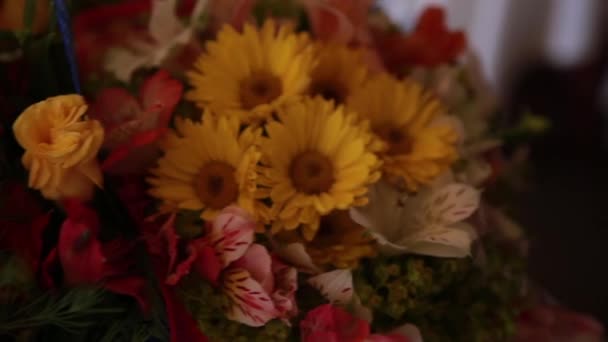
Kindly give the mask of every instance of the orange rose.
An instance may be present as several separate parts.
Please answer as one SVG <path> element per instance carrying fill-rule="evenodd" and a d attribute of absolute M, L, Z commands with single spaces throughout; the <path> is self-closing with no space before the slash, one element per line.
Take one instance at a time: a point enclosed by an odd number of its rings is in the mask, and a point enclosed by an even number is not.
<path fill-rule="evenodd" d="M 87 106 L 80 95 L 64 95 L 50 98 L 29 107 L 18 117 L 13 126 L 13 131 L 18 142 L 26 150 L 21 161 L 29 173 L 29 186 L 41 191 L 44 197 L 55 200 L 66 198 L 75 198 L 86 200 L 92 197 L 95 185 L 102 187 L 103 178 L 96 157 L 104 138 L 104 132 L 100 122 L 86 118 Z"/>

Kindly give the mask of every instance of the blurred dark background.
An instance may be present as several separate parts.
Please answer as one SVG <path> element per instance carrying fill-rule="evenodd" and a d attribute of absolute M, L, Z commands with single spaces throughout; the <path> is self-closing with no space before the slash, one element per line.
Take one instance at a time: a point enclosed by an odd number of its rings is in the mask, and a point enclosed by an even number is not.
<path fill-rule="evenodd" d="M 527 109 L 551 119 L 552 127 L 548 134 L 532 142 L 531 157 L 532 165 L 529 186 L 517 196 L 517 217 L 530 234 L 530 271 L 533 279 L 546 288 L 559 301 L 575 309 L 589 312 L 597 316 L 604 324 L 608 324 L 608 183 L 608 38 L 608 1 L 602 1 L 598 9 L 592 47 L 589 53 L 579 60 L 568 65 L 559 65 L 547 58 L 536 58 L 520 63 L 510 76 L 511 81 L 505 90 L 505 103 L 509 113 L 518 113 Z"/>

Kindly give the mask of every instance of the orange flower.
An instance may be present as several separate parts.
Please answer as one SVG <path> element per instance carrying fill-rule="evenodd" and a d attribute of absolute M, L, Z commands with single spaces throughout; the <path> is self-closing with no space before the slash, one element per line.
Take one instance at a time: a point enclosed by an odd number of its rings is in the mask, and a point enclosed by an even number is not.
<path fill-rule="evenodd" d="M 29 186 L 41 191 L 44 197 L 55 200 L 66 198 L 75 198 L 86 200 L 92 197 L 95 185 L 101 187 L 103 179 L 96 157 L 98 150 L 103 142 L 104 132 L 101 124 L 95 120 L 89 120 L 85 115 L 87 108 L 83 98 L 78 95 L 64 95 L 50 98 L 29 107 L 18 117 L 13 126 L 13 131 L 18 142 L 26 150 L 21 161 L 29 173 Z"/>
<path fill-rule="evenodd" d="M 378 33 L 376 39 L 377 47 L 383 58 L 386 65 L 390 70 L 399 74 L 403 73 L 405 68 L 415 66 L 433 67 L 454 61 L 466 48 L 466 38 L 463 32 L 457 31 L 449 31 L 446 26 L 445 17 L 445 11 L 439 7 L 429 7 L 421 16 L 414 31 L 408 36 L 398 32 L 394 33 Z"/>

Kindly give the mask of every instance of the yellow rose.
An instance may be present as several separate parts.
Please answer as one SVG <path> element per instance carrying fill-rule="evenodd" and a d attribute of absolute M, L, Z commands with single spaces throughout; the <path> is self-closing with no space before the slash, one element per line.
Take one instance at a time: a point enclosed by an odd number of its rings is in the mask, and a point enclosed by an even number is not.
<path fill-rule="evenodd" d="M 44 197 L 55 200 L 66 198 L 90 199 L 94 193 L 95 185 L 102 187 L 103 178 L 96 157 L 104 137 L 104 131 L 99 121 L 87 119 L 85 115 L 88 106 L 80 95 L 64 95 L 49 98 L 29 107 L 18 117 L 13 126 L 13 130 L 17 141 L 26 150 L 21 161 L 29 173 L 29 186 L 41 191 Z"/>

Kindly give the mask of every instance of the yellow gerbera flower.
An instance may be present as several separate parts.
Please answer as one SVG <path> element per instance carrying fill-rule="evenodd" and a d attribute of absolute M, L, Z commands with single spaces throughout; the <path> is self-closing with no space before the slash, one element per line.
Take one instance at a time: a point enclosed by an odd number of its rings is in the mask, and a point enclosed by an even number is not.
<path fill-rule="evenodd" d="M 367 201 L 368 185 L 380 179 L 378 160 L 372 149 L 368 127 L 341 106 L 336 108 L 332 103 L 318 97 L 313 99 L 309 98 L 280 107 L 277 111 L 277 120 L 269 122 L 266 126 L 268 137 L 263 138 L 261 143 L 262 153 L 263 175 L 258 184 L 265 188 L 258 190 L 272 200 L 271 217 L 273 221 L 272 232 L 276 233 L 283 230 L 292 230 L 301 226 L 303 235 L 306 240 L 312 240 L 317 232 L 321 215 L 327 215 L 335 209 L 345 210 L 354 205 L 364 205 Z"/>
<path fill-rule="evenodd" d="M 422 87 L 413 81 L 399 81 L 386 74 L 381 74 L 372 78 L 362 87 L 356 90 L 346 103 L 348 107 L 359 114 L 362 119 L 369 119 L 372 131 L 386 144 L 382 154 L 383 170 L 390 180 L 404 184 L 410 191 L 416 191 L 422 185 L 428 184 L 448 168 L 457 158 L 457 144 L 460 137 L 456 119 L 447 115 L 439 101 L 424 91 Z"/>
<path fill-rule="evenodd" d="M 366 78 L 367 74 L 367 69 L 363 63 L 362 55 L 353 49 L 343 45 L 335 44 L 318 44 L 317 49 L 318 63 L 312 72 L 311 77 L 311 83 L 308 92 L 311 96 L 320 96 L 328 100 L 332 100 L 339 104 L 343 104 L 351 93 L 362 85 Z"/>
<path fill-rule="evenodd" d="M 158 167 L 151 171 L 153 176 L 147 180 L 152 186 L 149 193 L 153 196 L 164 201 L 166 205 L 188 210 L 202 210 L 201 217 L 206 220 L 213 219 L 222 208 L 234 203 L 255 215 L 255 198 L 257 175 L 257 166 L 260 156 L 256 143 L 261 134 L 260 129 L 249 128 L 239 133 L 240 124 L 238 118 L 223 116 L 216 118 L 212 115 L 204 114 L 202 122 L 194 122 L 188 119 L 177 118 L 175 122 L 175 131 L 170 132 L 163 143 L 164 156 L 158 161 Z"/>
<path fill-rule="evenodd" d="M 242 33 L 226 25 L 218 35 L 217 40 L 207 44 L 206 52 L 194 63 L 195 70 L 186 73 L 194 89 L 186 94 L 186 98 L 196 102 L 199 107 L 204 108 L 208 106 L 215 111 L 227 112 L 240 118 L 243 122 L 248 123 L 265 119 L 269 116 L 275 106 L 295 96 L 305 93 L 310 83 L 310 72 L 314 66 L 313 49 L 306 34 L 295 34 L 291 28 L 285 25 L 279 27 L 274 21 L 268 19 L 259 30 L 246 24 Z"/>

